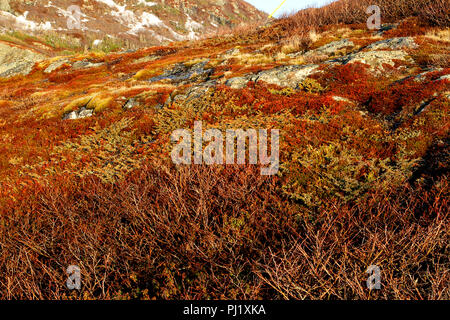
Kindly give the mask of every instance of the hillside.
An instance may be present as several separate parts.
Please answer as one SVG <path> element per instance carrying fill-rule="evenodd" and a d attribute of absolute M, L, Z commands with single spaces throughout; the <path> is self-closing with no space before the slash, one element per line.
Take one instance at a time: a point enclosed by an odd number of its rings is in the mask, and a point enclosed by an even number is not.
<path fill-rule="evenodd" d="M 97 50 L 66 54 L 31 35 L 5 35 L 0 42 L 0 160 L 0 294 L 1 298 L 51 299 L 449 299 L 449 197 L 450 25 L 426 20 L 412 9 L 383 22 L 381 30 L 369 30 L 360 14 L 352 18 L 335 8 L 331 17 L 327 8 L 303 12 L 256 27 L 241 27 L 228 34 L 137 49 Z M 193 130 L 197 121 L 202 121 L 203 129 L 279 129 L 279 170 L 272 176 L 261 175 L 260 166 L 249 163 L 229 165 L 175 165 L 171 158 L 173 132 L 179 129 Z M 83 279 L 81 291 L 69 291 L 65 286 L 67 266 L 79 265 Z M 382 291 L 366 289 L 367 269 L 371 264 L 382 267 Z M 448 2 L 431 9 L 448 11 Z M 302 23 L 305 14 L 311 19 L 308 25 Z M 188 14 L 198 21 L 206 21 L 198 15 Z M 27 10 L 17 4 L 13 10 Z"/>
<path fill-rule="evenodd" d="M 82 1 L 50 0 L 33 1 L 15 0 L 4 0 L 0 6 L 0 25 L 6 30 L 20 31 L 30 33 L 41 34 L 48 37 L 66 35 L 65 41 L 89 47 L 101 41 L 115 41 L 142 46 L 167 44 L 172 41 L 191 40 L 216 31 L 221 28 L 232 27 L 238 24 L 257 22 L 263 19 L 267 16 L 244 1 L 240 0 L 206 0 L 202 1 L 188 0 L 86 0 Z M 72 5 L 80 8 L 80 15 L 77 19 L 77 11 L 71 9 Z"/>

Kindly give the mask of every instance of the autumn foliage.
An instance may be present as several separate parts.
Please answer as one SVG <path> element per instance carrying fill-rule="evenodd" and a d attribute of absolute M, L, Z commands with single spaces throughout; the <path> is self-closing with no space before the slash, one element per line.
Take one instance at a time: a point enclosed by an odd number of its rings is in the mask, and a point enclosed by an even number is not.
<path fill-rule="evenodd" d="M 306 10 L 263 27 L 225 36 L 119 53 L 87 53 L 65 57 L 67 64 L 45 73 L 51 61 L 38 62 L 30 74 L 0 79 L 0 298 L 11 299 L 449 299 L 450 268 L 449 235 L 449 79 L 448 40 L 444 37 L 448 23 L 438 14 L 448 6 L 448 1 L 386 1 L 389 22 L 399 22 L 398 27 L 376 36 L 362 24 L 368 16 L 359 10 L 366 2 L 340 1 L 321 9 Z M 171 133 L 178 128 L 191 129 L 195 120 L 202 120 L 205 128 L 249 128 L 280 129 L 280 170 L 277 176 L 263 177 L 257 165 L 176 166 L 170 161 Z M 362 52 L 373 42 L 409 34 L 419 46 L 405 51 L 409 59 L 377 67 L 364 62 L 342 63 L 335 62 L 352 51 Z M 247 78 L 241 89 L 229 87 L 227 80 L 290 65 L 301 65 L 317 63 L 317 72 L 289 87 Z M 351 39 L 355 47 L 326 55 L 304 56 L 302 51 L 316 48 L 344 38 Z M 67 266 L 79 265 L 82 277 L 82 290 L 73 292 L 65 287 Z M 366 289 L 367 269 L 372 264 L 382 269 L 382 291 Z M 289 38 L 304 31 L 306 25 L 318 33 L 287 49 Z M 418 7 L 438 13 L 424 18 Z M 67 116 L 89 111 L 89 116 L 71 119 Z M 95 66 L 75 69 L 69 66 L 81 63 Z"/>

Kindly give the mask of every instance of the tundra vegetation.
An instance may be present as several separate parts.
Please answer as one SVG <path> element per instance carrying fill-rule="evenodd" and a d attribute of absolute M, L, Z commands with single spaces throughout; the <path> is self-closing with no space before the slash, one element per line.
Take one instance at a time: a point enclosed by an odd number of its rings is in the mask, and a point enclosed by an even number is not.
<path fill-rule="evenodd" d="M 23 67 L 5 59 L 5 72 L 0 78 L 0 298 L 36 299 L 449 299 L 450 268 L 448 184 L 450 87 L 448 0 L 385 0 L 369 1 L 382 7 L 382 30 L 367 30 L 366 1 L 343 0 L 319 9 L 309 9 L 258 27 L 239 28 L 202 39 L 121 52 L 88 52 L 54 56 Z M 280 129 L 280 169 L 276 176 L 262 176 L 257 165 L 175 165 L 171 160 L 171 135 L 175 130 L 193 128 L 195 121 L 202 121 L 203 130 L 214 129 Z M 371 264 L 381 267 L 382 290 L 366 289 L 367 269 Z M 66 289 L 67 266 L 78 265 L 82 276 L 81 290 Z M 24 44 L 40 40 L 25 36 L 17 44 L 5 36 L 0 43 L 25 50 Z"/>

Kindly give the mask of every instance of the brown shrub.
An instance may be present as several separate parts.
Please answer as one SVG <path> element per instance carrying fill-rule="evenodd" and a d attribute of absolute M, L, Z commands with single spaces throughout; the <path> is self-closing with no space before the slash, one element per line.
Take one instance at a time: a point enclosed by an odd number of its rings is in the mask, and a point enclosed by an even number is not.
<path fill-rule="evenodd" d="M 367 8 L 372 5 L 378 5 L 381 9 L 382 23 L 396 22 L 409 17 L 418 17 L 423 22 L 429 25 L 434 26 L 448 27 L 450 24 L 450 19 L 448 13 L 450 10 L 450 5 L 448 1 L 444 0 L 346 0 L 340 0 L 320 8 L 311 8 L 302 10 L 291 16 L 282 18 L 282 23 L 289 26 L 291 34 L 301 33 L 312 28 L 319 28 L 328 25 L 346 24 L 348 25 L 365 23 L 369 16 L 366 12 Z"/>
<path fill-rule="evenodd" d="M 445 176 L 430 190 L 417 186 L 392 191 L 386 194 L 371 194 L 357 205 L 344 205 L 330 198 L 327 208 L 308 215 L 300 205 L 279 196 L 277 178 L 260 177 L 258 169 L 249 167 L 232 167 L 220 168 L 204 167 L 176 168 L 152 165 L 134 173 L 121 183 L 108 185 L 93 177 L 77 181 L 67 177 L 60 177 L 47 186 L 34 186 L 20 202 L 1 208 L 0 257 L 0 297 L 5 298 L 61 299 L 70 298 L 146 298 L 175 299 L 225 298 L 234 299 L 317 299 L 321 298 L 356 299 L 449 299 L 449 254 L 448 185 Z M 380 265 L 382 272 L 382 291 L 372 292 L 365 288 L 366 269 L 371 264 Z M 82 292 L 70 292 L 65 288 L 66 268 L 73 263 L 81 268 Z"/>

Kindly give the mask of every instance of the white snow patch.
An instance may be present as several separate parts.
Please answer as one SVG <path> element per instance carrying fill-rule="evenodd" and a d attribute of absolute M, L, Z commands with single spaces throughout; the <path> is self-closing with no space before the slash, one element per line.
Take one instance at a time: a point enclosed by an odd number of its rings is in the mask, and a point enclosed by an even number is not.
<path fill-rule="evenodd" d="M 113 0 L 97 0 L 95 1 L 103 3 L 120 11 L 125 9 L 126 6 L 120 6 L 116 4 Z"/>
<path fill-rule="evenodd" d="M 128 20 L 128 27 L 131 29 L 127 32 L 133 34 L 134 34 L 140 31 L 147 30 L 145 29 L 154 26 L 165 26 L 165 25 L 158 17 L 153 14 L 147 12 L 143 12 L 143 13 L 140 18 L 141 19 L 136 19 L 136 18 Z"/>
<path fill-rule="evenodd" d="M 147 12 L 143 12 L 141 16 L 137 17 L 135 13 L 130 10 L 126 10 L 126 5 L 122 6 L 118 5 L 112 0 L 95 0 L 107 5 L 115 11 L 111 11 L 111 15 L 115 17 L 121 23 L 125 25 L 130 29 L 128 33 L 132 34 L 136 34 L 137 32 L 142 31 L 152 26 L 165 26 L 163 22 L 155 15 Z M 142 0 L 141 2 L 145 2 L 145 4 L 149 5 L 156 5 L 156 3 L 148 2 Z"/>
<path fill-rule="evenodd" d="M 144 0 L 139 0 L 138 3 L 138 4 L 142 4 L 148 6 L 153 6 L 157 5 L 157 3 Z"/>
<path fill-rule="evenodd" d="M 194 40 L 198 39 L 197 31 L 203 28 L 203 25 L 199 23 L 194 20 L 188 15 L 187 16 L 187 20 L 185 24 L 185 28 L 190 31 L 187 37 L 190 40 Z"/>

